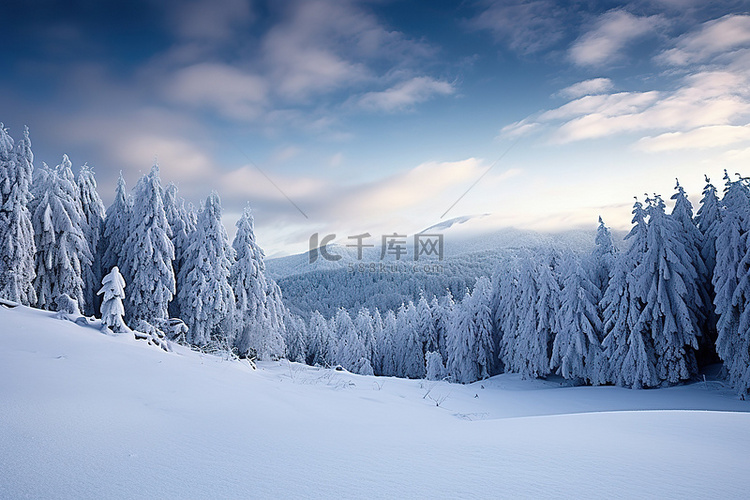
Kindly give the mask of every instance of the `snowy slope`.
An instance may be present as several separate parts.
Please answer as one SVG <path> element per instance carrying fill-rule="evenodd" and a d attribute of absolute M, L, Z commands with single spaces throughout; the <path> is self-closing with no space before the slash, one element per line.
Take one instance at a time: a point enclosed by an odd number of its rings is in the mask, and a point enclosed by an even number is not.
<path fill-rule="evenodd" d="M 20 307 L 0 311 L 0 498 L 525 498 L 564 497 L 739 498 L 747 496 L 746 475 L 750 467 L 750 404 L 737 399 L 717 381 L 667 389 L 635 391 L 609 387 L 593 388 L 560 387 L 557 381 L 522 381 L 512 375 L 466 386 L 359 376 L 282 362 L 261 364 L 256 371 L 247 365 L 178 348 L 170 354 L 123 336 L 105 336 L 96 330 L 53 318 L 53 314 Z"/>

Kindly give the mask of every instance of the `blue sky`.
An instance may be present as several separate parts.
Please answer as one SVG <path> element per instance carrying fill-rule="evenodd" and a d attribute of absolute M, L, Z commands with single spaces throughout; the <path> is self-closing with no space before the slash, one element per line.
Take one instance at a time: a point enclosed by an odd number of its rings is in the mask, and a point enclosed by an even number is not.
<path fill-rule="evenodd" d="M 228 230 L 247 201 L 255 210 L 258 236 L 267 253 L 305 251 L 310 234 L 413 233 L 432 224 L 483 174 L 481 181 L 444 216 L 491 213 L 482 220 L 487 227 L 514 226 L 545 231 L 594 226 L 600 213 L 613 228 L 628 228 L 633 197 L 655 192 L 670 197 L 677 176 L 697 203 L 706 173 L 719 185 L 723 171 L 744 172 L 750 156 L 750 1 L 646 0 L 633 2 L 471 1 L 247 1 L 243 0 L 26 2 L 11 0 L 0 5 L 1 54 L 0 119 L 15 138 L 29 125 L 37 161 L 56 165 L 64 152 L 77 164 L 93 164 L 103 198 L 108 205 L 120 170 L 131 188 L 157 157 L 164 181 L 175 181 L 184 197 L 196 204 L 215 188 L 223 199 Z"/>

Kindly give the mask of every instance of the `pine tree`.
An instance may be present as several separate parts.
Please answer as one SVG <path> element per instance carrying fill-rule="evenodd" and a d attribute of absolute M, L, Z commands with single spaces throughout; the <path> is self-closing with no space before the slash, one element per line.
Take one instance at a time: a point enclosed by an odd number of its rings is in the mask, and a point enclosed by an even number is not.
<path fill-rule="evenodd" d="M 647 212 L 648 218 L 646 252 L 642 262 L 634 272 L 638 296 L 644 306 L 632 332 L 643 335 L 644 342 L 653 342 L 656 359 L 657 376 L 659 380 L 671 383 L 687 380 L 698 371 L 694 352 L 698 347 L 697 338 L 699 334 L 698 319 L 689 305 L 691 300 L 698 300 L 694 291 L 698 276 L 680 235 L 681 228 L 672 217 L 666 216 L 663 201 L 657 196 L 649 202 Z M 647 381 L 635 379 L 635 384 L 640 383 L 645 386 Z"/>
<path fill-rule="evenodd" d="M 682 186 L 677 181 L 676 188 L 677 192 L 670 198 L 676 201 L 670 217 L 677 223 L 677 237 L 684 247 L 690 265 L 695 269 L 696 279 L 686 281 L 687 293 L 689 298 L 688 305 L 695 319 L 698 329 L 697 336 L 702 337 L 701 332 L 707 328 L 707 318 L 712 307 L 709 294 L 709 274 L 704 260 L 701 254 L 701 250 L 703 246 L 703 235 L 696 225 L 693 216 L 692 206 Z"/>
<path fill-rule="evenodd" d="M 401 377 L 408 378 L 424 378 L 424 354 L 422 350 L 422 342 L 417 327 L 417 313 L 415 305 L 411 301 L 401 306 L 396 317 L 396 330 L 394 336 L 394 348 L 396 364 L 396 374 Z"/>
<path fill-rule="evenodd" d="M 601 302 L 601 308 L 603 312 L 603 328 L 604 338 L 602 342 L 608 364 L 608 380 L 619 385 L 631 387 L 652 386 L 658 384 L 654 346 L 643 338 L 643 332 L 634 330 L 644 306 L 641 301 L 634 275 L 635 271 L 644 259 L 647 248 L 647 228 L 645 212 L 641 203 L 636 200 L 633 210 L 632 228 L 625 239 L 629 244 L 627 250 L 618 256 L 609 284 Z"/>
<path fill-rule="evenodd" d="M 366 356 L 366 350 L 364 344 L 358 335 L 354 324 L 346 309 L 340 308 L 337 313 L 334 320 L 337 341 L 336 356 L 336 362 L 350 372 L 365 375 L 372 375 L 373 371 L 370 363 Z"/>
<path fill-rule="evenodd" d="M 192 219 L 188 215 L 184 200 L 176 195 L 178 192 L 176 184 L 170 182 L 164 192 L 164 198 L 165 214 L 171 230 L 171 240 L 175 249 L 175 258 L 173 264 L 176 281 L 176 288 L 177 292 L 176 297 L 169 305 L 169 312 L 172 317 L 181 317 L 180 298 L 180 291 L 182 287 L 182 280 L 184 276 L 182 269 L 185 264 L 185 260 L 192 233 L 195 229 Z"/>
<path fill-rule="evenodd" d="M 100 281 L 102 276 L 99 247 L 99 242 L 105 215 L 105 208 L 97 192 L 94 171 L 85 163 L 79 171 L 77 183 L 83 216 L 82 223 L 82 230 L 93 258 L 91 265 L 86 267 L 82 270 L 84 282 L 85 311 L 86 315 L 93 315 L 96 310 L 97 301 L 96 286 Z"/>
<path fill-rule="evenodd" d="M 221 221 L 222 211 L 220 199 L 216 192 L 211 192 L 198 216 L 198 223 L 190 245 L 187 250 L 183 272 L 186 277 L 178 298 L 183 306 L 183 318 L 189 327 L 188 341 L 196 345 L 204 345 L 214 339 L 231 344 L 234 335 L 228 322 L 234 311 L 235 297 L 229 282 L 230 268 L 234 259 L 225 229 Z"/>
<path fill-rule="evenodd" d="M 424 291 L 420 291 L 420 296 L 416 305 L 417 309 L 416 311 L 417 329 L 422 345 L 423 352 L 434 351 L 438 350 L 438 338 L 435 318 L 433 318 L 432 310 L 430 304 L 426 299 L 424 295 Z"/>
<path fill-rule="evenodd" d="M 555 272 L 556 258 L 554 254 L 541 256 L 536 263 L 531 257 L 523 259 L 519 276 L 518 319 L 518 329 L 509 361 L 509 371 L 520 373 L 524 378 L 544 377 L 550 372 L 550 351 L 555 334 L 556 316 L 559 306 L 560 285 Z"/>
<path fill-rule="evenodd" d="M 706 269 L 704 286 L 707 294 L 705 332 L 704 343 L 714 344 L 710 348 L 704 344 L 702 351 L 706 353 L 712 352 L 715 356 L 716 328 L 718 317 L 714 308 L 715 293 L 712 281 L 714 274 L 717 253 L 716 242 L 717 233 L 722 219 L 722 207 L 716 193 L 716 188 L 711 184 L 710 180 L 706 175 L 705 179 L 706 183 L 700 205 L 695 218 L 696 225 L 702 235 L 700 253 Z"/>
<path fill-rule="evenodd" d="M 398 368 L 396 347 L 395 343 L 396 333 L 398 329 L 398 321 L 396 315 L 393 310 L 388 310 L 383 320 L 382 336 L 378 341 L 378 351 L 382 368 L 382 376 L 398 376 Z"/>
<path fill-rule="evenodd" d="M 236 324 L 235 329 L 236 333 L 235 344 L 241 354 L 255 356 L 262 360 L 282 357 L 286 349 L 282 335 L 283 329 L 283 306 L 277 285 L 265 278 L 265 268 L 263 251 L 255 240 L 253 215 L 248 206 L 236 224 L 237 230 L 232 244 L 235 254 L 235 260 L 230 269 L 229 283 L 235 295 Z"/>
<path fill-rule="evenodd" d="M 105 330 L 110 330 L 116 333 L 120 333 L 128 331 L 123 319 L 124 313 L 123 301 L 125 297 L 125 282 L 116 265 L 102 280 L 102 288 L 96 293 L 103 296 L 100 311 L 101 311 L 102 327 Z"/>
<path fill-rule="evenodd" d="M 158 166 L 154 165 L 149 173 L 141 178 L 135 188 L 133 208 L 126 240 L 120 256 L 124 270 L 123 275 L 130 284 L 130 288 L 126 303 L 126 318 L 129 324 L 138 320 L 144 320 L 151 323 L 168 317 L 168 305 L 175 293 L 175 279 L 172 264 L 174 257 L 174 248 L 170 238 L 169 227 L 164 210 L 161 185 Z"/>
<path fill-rule="evenodd" d="M 550 369 L 567 379 L 587 381 L 594 383 L 604 383 L 606 378 L 600 341 L 600 333 L 602 325 L 599 311 L 600 289 L 587 273 L 578 259 L 572 255 L 568 255 L 564 265 L 563 288 L 561 294 L 561 308 L 559 316 L 558 332 L 554 339 L 550 365 Z"/>
<path fill-rule="evenodd" d="M 114 201 L 106 211 L 99 249 L 101 269 L 110 269 L 117 265 L 122 266 L 124 262 L 125 242 L 128 236 L 132 212 L 132 201 L 128 196 L 124 179 L 121 171 L 117 183 Z"/>
<path fill-rule="evenodd" d="M 716 349 L 723 362 L 731 384 L 741 393 L 745 393 L 750 387 L 750 362 L 748 362 L 748 332 L 750 328 L 750 319 L 748 315 L 748 305 L 750 294 L 750 284 L 748 278 L 750 263 L 748 234 L 750 230 L 750 191 L 744 178 L 732 182 L 726 174 L 727 185 L 722 202 L 725 208 L 716 232 L 716 262 L 714 270 L 713 283 L 716 295 L 714 300 L 718 317 Z"/>
<path fill-rule="evenodd" d="M 36 303 L 36 296 L 33 284 L 35 276 L 34 261 L 36 250 L 31 214 L 28 207 L 32 199 L 31 188 L 33 168 L 33 156 L 28 128 L 25 128 L 24 137 L 13 149 L 13 140 L 0 122 L 0 297 L 26 305 L 30 305 Z"/>
<path fill-rule="evenodd" d="M 303 363 L 306 361 L 306 354 L 307 348 L 306 344 L 307 334 L 307 328 L 305 322 L 301 317 L 294 315 L 287 311 L 284 323 L 286 325 L 284 341 L 286 348 L 286 359 Z"/>
<path fill-rule="evenodd" d="M 445 378 L 445 369 L 442 357 L 439 352 L 431 352 L 426 353 L 425 359 L 426 367 L 426 378 L 429 380 L 441 380 Z"/>
<path fill-rule="evenodd" d="M 617 250 L 613 243 L 611 234 L 609 230 L 605 225 L 601 217 L 599 217 L 599 223 L 595 240 L 595 247 L 592 253 L 591 260 L 592 279 L 602 295 L 605 292 L 609 281 L 610 275 L 614 266 Z"/>
<path fill-rule="evenodd" d="M 56 308 L 56 300 L 63 295 L 67 295 L 78 303 L 79 308 L 85 308 L 84 285 L 81 271 L 92 263 L 92 256 L 82 230 L 83 216 L 78 191 L 71 168 L 71 162 L 65 154 L 62 163 L 53 170 L 44 165 L 45 174 L 38 177 L 37 192 L 45 192 L 36 207 L 33 217 L 36 249 L 35 264 L 36 277 L 35 284 L 38 308 L 51 310 Z"/>
<path fill-rule="evenodd" d="M 449 377 L 452 381 L 465 384 L 478 380 L 479 376 L 475 345 L 476 341 L 475 330 L 472 319 L 470 306 L 471 296 L 467 291 L 460 303 L 455 307 L 447 338 L 448 360 L 446 368 Z"/>
<path fill-rule="evenodd" d="M 480 277 L 476 282 L 469 305 L 472 324 L 475 333 L 474 356 L 476 360 L 479 379 L 485 379 L 496 374 L 495 361 L 496 357 L 495 348 L 493 318 L 491 303 L 492 297 L 492 283 L 487 277 Z"/>
<path fill-rule="evenodd" d="M 516 371 L 515 355 L 520 325 L 520 320 L 522 308 L 519 307 L 520 293 L 519 283 L 520 277 L 518 264 L 514 258 L 498 268 L 495 281 L 497 282 L 495 300 L 495 324 L 498 340 L 498 359 L 505 371 L 511 372 Z"/>
<path fill-rule="evenodd" d="M 316 310 L 312 313 L 309 324 L 308 331 L 309 335 L 313 340 L 313 344 L 312 364 L 319 366 L 329 366 L 333 365 L 333 355 L 332 336 L 329 327 L 328 321 L 324 318 L 320 312 Z"/>

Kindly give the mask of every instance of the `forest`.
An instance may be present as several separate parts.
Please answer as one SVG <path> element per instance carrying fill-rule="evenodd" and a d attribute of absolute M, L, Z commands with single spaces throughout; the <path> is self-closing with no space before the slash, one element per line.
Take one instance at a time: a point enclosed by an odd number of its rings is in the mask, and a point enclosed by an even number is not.
<path fill-rule="evenodd" d="M 562 249 L 532 249 L 508 253 L 495 264 L 493 273 L 470 280 L 452 275 L 439 279 L 380 282 L 382 299 L 360 300 L 352 287 L 323 273 L 304 275 L 305 287 L 325 286 L 332 290 L 325 302 L 286 307 L 280 286 L 266 274 L 263 251 L 256 242 L 252 210 L 245 208 L 231 244 L 223 224 L 220 196 L 213 191 L 197 208 L 181 198 L 175 184 L 162 185 L 158 165 L 140 178 L 130 193 L 121 174 L 112 204 L 106 210 L 98 193 L 93 169 L 84 164 L 75 175 L 67 155 L 56 167 L 35 165 L 28 128 L 16 142 L 0 123 L 0 298 L 40 309 L 103 317 L 107 333 L 137 332 L 136 338 L 156 339 L 163 348 L 176 341 L 198 349 L 263 360 L 281 358 L 324 366 L 338 366 L 354 373 L 471 383 L 507 371 L 531 378 L 557 374 L 576 383 L 643 388 L 671 385 L 695 379 L 704 365 L 722 361 L 728 382 L 743 396 L 750 387 L 750 181 L 725 174 L 722 196 L 708 178 L 696 213 L 678 181 L 669 208 L 661 195 L 648 195 L 633 204 L 632 227 L 620 252 L 601 218 L 591 252 L 581 254 Z"/>

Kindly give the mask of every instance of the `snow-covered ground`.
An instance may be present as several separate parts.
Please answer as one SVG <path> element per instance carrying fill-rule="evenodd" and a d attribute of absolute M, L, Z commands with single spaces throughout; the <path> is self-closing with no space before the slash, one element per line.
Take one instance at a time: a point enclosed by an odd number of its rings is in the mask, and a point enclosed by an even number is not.
<path fill-rule="evenodd" d="M 258 368 L 177 347 L 172 354 L 125 336 L 105 336 L 96 329 L 53 318 L 54 314 L 21 307 L 0 309 L 0 498 L 543 498 L 548 497 L 649 498 L 747 498 L 750 464 L 750 402 L 741 401 L 718 380 L 667 389 L 636 391 L 610 387 L 563 387 L 560 380 L 526 381 L 507 375 L 465 386 L 431 382 L 360 376 L 285 362 L 261 363 Z"/>

